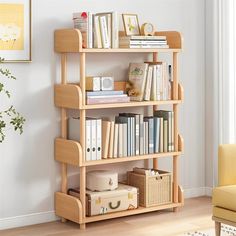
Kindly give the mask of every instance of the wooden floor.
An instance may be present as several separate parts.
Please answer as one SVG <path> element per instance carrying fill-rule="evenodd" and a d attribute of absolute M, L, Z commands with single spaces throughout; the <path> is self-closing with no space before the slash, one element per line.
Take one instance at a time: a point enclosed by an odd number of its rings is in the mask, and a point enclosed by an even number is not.
<path fill-rule="evenodd" d="M 173 236 L 182 235 L 186 232 L 201 229 L 206 229 L 214 226 L 214 225 L 211 219 L 211 199 L 207 197 L 203 197 L 199 198 L 193 198 L 185 201 L 185 205 L 179 212 L 175 213 L 169 211 L 165 211 L 149 213 L 133 216 L 110 220 L 87 224 L 87 230 L 80 230 L 78 225 L 71 222 L 64 223 L 58 222 L 54 222 L 8 230 L 2 231 L 0 233 L 1 236 L 74 236 L 139 236 Z"/>

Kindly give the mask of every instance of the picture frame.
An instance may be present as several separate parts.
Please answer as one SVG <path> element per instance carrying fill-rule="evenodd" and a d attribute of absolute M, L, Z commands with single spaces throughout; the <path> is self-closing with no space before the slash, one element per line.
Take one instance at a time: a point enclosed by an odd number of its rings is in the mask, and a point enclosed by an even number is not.
<path fill-rule="evenodd" d="M 122 14 L 123 23 L 126 36 L 136 35 L 140 35 L 140 28 L 138 19 L 138 15 L 136 14 Z"/>
<path fill-rule="evenodd" d="M 31 62 L 32 60 L 31 55 L 32 40 L 31 31 L 31 4 L 32 6 L 31 0 L 1 0 L 0 3 L 0 57 L 4 58 L 4 62 Z"/>

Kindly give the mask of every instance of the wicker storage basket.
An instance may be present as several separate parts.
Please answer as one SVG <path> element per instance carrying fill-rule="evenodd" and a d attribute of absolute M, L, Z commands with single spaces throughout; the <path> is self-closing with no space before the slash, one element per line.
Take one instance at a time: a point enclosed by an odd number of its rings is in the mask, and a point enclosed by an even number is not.
<path fill-rule="evenodd" d="M 158 170 L 157 171 L 159 172 L 160 176 L 152 176 L 141 174 L 131 171 L 132 172 L 127 172 L 127 184 L 135 187 L 139 188 L 139 205 L 142 206 L 147 207 L 154 206 L 171 203 L 172 201 L 172 174 L 169 172 Z"/>

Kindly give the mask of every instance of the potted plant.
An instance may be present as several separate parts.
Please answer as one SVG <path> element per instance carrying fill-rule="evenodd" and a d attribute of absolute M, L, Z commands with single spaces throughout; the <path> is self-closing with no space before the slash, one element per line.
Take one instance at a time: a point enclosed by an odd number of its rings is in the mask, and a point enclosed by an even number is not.
<path fill-rule="evenodd" d="M 6 130 L 7 130 L 11 127 L 13 127 L 15 131 L 18 131 L 21 135 L 23 132 L 23 126 L 25 122 L 25 118 L 18 112 L 16 110 L 12 104 L 11 106 L 6 109 L 2 109 L 0 106 L 0 142 L 1 144 L 4 140 L 6 136 Z M 5 84 L 6 84 L 5 80 L 11 79 L 16 81 L 16 77 L 12 75 L 12 74 L 9 69 L 4 68 L 0 66 L 0 95 L 4 95 L 8 98 L 10 99 L 11 95 L 10 91 L 6 88 Z M 4 59 L 0 57 L 0 64 L 1 66 L 4 61 Z"/>

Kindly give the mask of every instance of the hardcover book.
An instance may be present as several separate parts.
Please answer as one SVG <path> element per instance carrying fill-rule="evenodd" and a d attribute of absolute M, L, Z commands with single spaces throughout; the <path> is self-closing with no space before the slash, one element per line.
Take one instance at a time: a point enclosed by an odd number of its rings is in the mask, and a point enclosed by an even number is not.
<path fill-rule="evenodd" d="M 148 64 L 144 63 L 130 63 L 129 68 L 129 80 L 127 90 L 128 90 L 128 94 L 130 97 L 132 101 L 142 101 L 144 96 L 144 92 L 146 81 L 148 66 Z"/>

